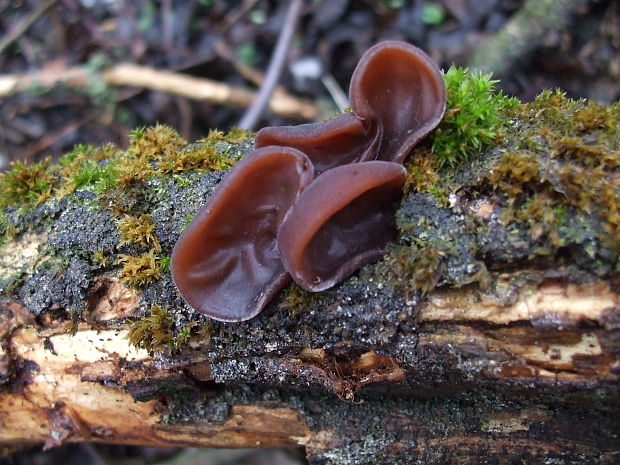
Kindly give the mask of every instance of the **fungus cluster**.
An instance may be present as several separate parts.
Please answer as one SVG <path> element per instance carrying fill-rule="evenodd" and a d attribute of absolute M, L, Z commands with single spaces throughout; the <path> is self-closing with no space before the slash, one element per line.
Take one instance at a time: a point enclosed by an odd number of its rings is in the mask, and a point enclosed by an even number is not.
<path fill-rule="evenodd" d="M 350 89 L 351 113 L 346 113 L 328 122 L 293 126 L 264 128 L 257 133 L 256 150 L 244 158 L 222 181 L 215 192 L 178 239 L 171 257 L 172 276 L 181 296 L 196 310 L 216 320 L 231 322 L 244 321 L 257 315 L 271 298 L 293 278 L 305 290 L 317 292 L 328 288 L 352 274 L 357 268 L 380 258 L 396 235 L 394 211 L 401 197 L 406 175 L 403 160 L 415 144 L 438 125 L 444 113 L 446 97 L 445 85 L 439 69 L 424 52 L 404 42 L 386 41 L 374 46 L 364 54 L 353 74 Z"/>

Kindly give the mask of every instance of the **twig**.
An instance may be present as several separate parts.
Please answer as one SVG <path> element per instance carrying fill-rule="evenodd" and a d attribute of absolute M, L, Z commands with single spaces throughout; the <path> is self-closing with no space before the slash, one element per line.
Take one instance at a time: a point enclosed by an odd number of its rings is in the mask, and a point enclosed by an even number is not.
<path fill-rule="evenodd" d="M 279 79 L 287 54 L 301 11 L 303 4 L 303 0 L 292 0 L 290 4 L 284 20 L 284 24 L 279 37 L 268 67 L 263 84 L 256 99 L 237 125 L 241 128 L 253 130 L 256 125 L 260 117 L 264 111 L 275 87 Z"/>
<path fill-rule="evenodd" d="M 24 91 L 34 87 L 49 88 L 62 84 L 68 87 L 85 87 L 100 80 L 112 86 L 132 86 L 165 92 L 195 100 L 243 108 L 249 107 L 256 98 L 256 93 L 245 89 L 206 79 L 132 64 L 119 64 L 99 74 L 86 67 L 69 68 L 61 71 L 38 72 L 19 75 L 0 75 L 0 98 Z M 269 101 L 269 107 L 272 112 L 284 117 L 305 120 L 315 120 L 320 117 L 320 111 L 312 102 L 282 93 L 276 93 Z"/>
<path fill-rule="evenodd" d="M 334 102 L 341 112 L 345 110 L 349 105 L 349 101 L 347 96 L 331 73 L 324 73 L 321 77 L 321 81 L 325 87 L 332 98 Z"/>
<path fill-rule="evenodd" d="M 580 8 L 588 4 L 589 0 L 527 0 L 521 9 L 486 43 L 474 54 L 469 63 L 470 67 L 487 72 L 493 72 L 494 76 L 499 77 L 504 76 L 519 58 L 529 53 L 536 45 L 542 36 L 552 30 L 562 30 L 569 24 L 571 16 Z"/>
<path fill-rule="evenodd" d="M 0 42 L 0 54 L 2 54 L 5 50 L 9 46 L 24 33 L 29 29 L 31 25 L 35 22 L 52 7 L 59 1 L 57 0 L 50 0 L 42 5 L 25 20 L 4 38 Z"/>

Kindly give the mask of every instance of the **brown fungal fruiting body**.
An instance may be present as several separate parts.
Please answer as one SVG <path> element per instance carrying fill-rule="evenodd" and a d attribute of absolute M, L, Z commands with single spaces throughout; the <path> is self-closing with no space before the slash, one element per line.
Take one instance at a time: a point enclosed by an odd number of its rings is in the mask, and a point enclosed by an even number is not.
<path fill-rule="evenodd" d="M 445 110 L 446 90 L 443 78 L 438 67 L 423 51 L 409 44 L 398 41 L 384 41 L 372 47 L 363 55 L 352 76 L 350 88 L 350 101 L 354 113 L 369 124 L 377 125 L 380 136 L 376 154 L 377 159 L 402 163 L 413 146 L 441 122 Z"/>
<path fill-rule="evenodd" d="M 312 291 L 327 289 L 351 274 L 359 267 L 381 257 L 390 241 L 396 237 L 394 209 L 401 196 L 407 173 L 402 162 L 413 146 L 440 122 L 445 108 L 446 90 L 440 71 L 426 54 L 412 45 L 396 41 L 386 41 L 374 46 L 362 57 L 353 75 L 350 92 L 353 113 L 347 113 L 328 122 L 296 126 L 263 128 L 257 135 L 256 151 L 246 157 L 222 182 L 205 207 L 201 210 L 178 240 L 171 258 L 171 272 L 180 293 L 191 306 L 210 317 L 223 321 L 243 321 L 255 316 L 291 276 L 303 288 Z"/>
<path fill-rule="evenodd" d="M 295 126 L 269 127 L 259 130 L 256 137 L 256 147 L 262 147 L 270 145 L 287 146 L 294 147 L 307 154 L 312 161 L 317 175 L 329 169 L 346 164 L 358 162 L 373 156 L 372 143 L 374 138 L 370 137 L 361 119 L 350 113 L 345 113 L 325 123 L 314 123 Z"/>
<path fill-rule="evenodd" d="M 379 161 L 364 162 L 335 168 L 319 176 L 301 195 L 280 228 L 278 235 L 278 245 L 284 265 L 298 284 L 306 290 L 317 292 L 331 287 L 351 274 L 360 266 L 378 259 L 385 253 L 389 242 L 395 239 L 394 208 L 401 197 L 406 175 L 406 169 L 401 164 Z"/>
<path fill-rule="evenodd" d="M 201 209 L 176 242 L 171 258 L 171 270 L 174 281 L 183 298 L 198 311 L 220 321 L 243 321 L 255 316 L 270 299 L 288 282 L 289 278 L 283 267 L 276 245 L 277 230 L 297 197 L 310 182 L 313 175 L 312 164 L 306 155 L 292 148 L 276 147 L 267 147 L 255 151 L 237 164 L 236 168 L 224 178 L 207 204 Z"/>
<path fill-rule="evenodd" d="M 372 47 L 364 54 L 353 73 L 349 93 L 353 113 L 344 114 L 330 122 L 297 126 L 271 127 L 263 128 L 257 133 L 256 146 L 277 145 L 294 147 L 306 153 L 314 163 L 318 173 L 330 168 L 348 163 L 377 159 L 402 163 L 415 144 L 437 126 L 444 114 L 446 98 L 446 88 L 439 68 L 425 53 L 416 47 L 401 41 L 384 41 Z"/>

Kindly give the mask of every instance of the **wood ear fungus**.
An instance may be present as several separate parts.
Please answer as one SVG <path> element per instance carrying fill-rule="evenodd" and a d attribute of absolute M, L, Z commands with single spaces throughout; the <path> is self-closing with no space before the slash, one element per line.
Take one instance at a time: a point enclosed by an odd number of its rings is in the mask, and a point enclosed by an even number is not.
<path fill-rule="evenodd" d="M 300 196 L 280 228 L 278 235 L 278 245 L 284 265 L 295 281 L 304 289 L 315 292 L 327 289 L 350 275 L 358 268 L 381 257 L 386 251 L 387 246 L 396 236 L 394 213 L 397 203 L 402 196 L 402 190 L 406 177 L 406 170 L 401 164 L 379 161 L 351 164 L 331 169 L 318 177 Z"/>
<path fill-rule="evenodd" d="M 180 293 L 187 303 L 200 312 L 214 319 L 222 321 L 244 321 L 258 314 L 263 307 L 290 279 L 282 264 L 276 241 L 278 228 L 300 194 L 313 178 L 313 166 L 306 155 L 292 148 L 280 147 L 266 147 L 255 151 L 239 162 L 235 167 L 222 181 L 207 203 L 197 214 L 176 242 L 171 258 L 171 270 L 173 279 Z"/>
<path fill-rule="evenodd" d="M 257 133 L 256 146 L 277 145 L 290 146 L 305 152 L 314 163 L 317 174 L 336 166 L 375 159 L 402 163 L 415 144 L 430 132 L 441 120 L 445 111 L 446 95 L 444 80 L 438 67 L 424 52 L 412 45 L 399 41 L 384 41 L 370 48 L 362 57 L 353 74 L 349 91 L 350 100 L 353 113 L 344 114 L 328 122 L 296 126 L 271 127 L 263 128 Z"/>
<path fill-rule="evenodd" d="M 364 124 L 358 117 L 350 113 L 345 113 L 325 123 L 314 123 L 295 126 L 267 127 L 258 131 L 256 138 L 256 147 L 262 147 L 270 145 L 286 146 L 293 147 L 305 153 L 312 161 L 317 175 L 334 167 L 374 158 L 373 145 L 373 138 Z"/>
<path fill-rule="evenodd" d="M 415 46 L 399 41 L 384 41 L 372 47 L 363 55 L 352 76 L 350 87 L 350 101 L 354 113 L 369 124 L 375 124 L 380 127 L 381 143 L 377 150 L 377 159 L 401 163 L 415 144 L 437 126 L 444 114 L 446 98 L 445 84 L 439 69 L 429 56 Z"/>
<path fill-rule="evenodd" d="M 198 311 L 219 321 L 243 321 L 257 315 L 271 298 L 292 278 L 303 288 L 310 291 L 321 291 L 346 278 L 361 266 L 380 258 L 396 235 L 394 212 L 407 176 L 402 162 L 414 145 L 440 122 L 445 109 L 446 91 L 440 70 L 424 52 L 404 42 L 387 41 L 375 45 L 364 54 L 353 74 L 350 89 L 350 97 L 353 113 L 346 113 L 328 122 L 296 126 L 264 128 L 257 133 L 255 151 L 239 162 L 223 180 L 211 198 L 178 239 L 171 257 L 172 276 L 181 296 Z"/>

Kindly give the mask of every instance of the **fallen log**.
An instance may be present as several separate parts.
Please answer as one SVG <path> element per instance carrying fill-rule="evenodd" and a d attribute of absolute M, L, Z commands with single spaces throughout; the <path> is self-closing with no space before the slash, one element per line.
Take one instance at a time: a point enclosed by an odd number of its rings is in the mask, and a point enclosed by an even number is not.
<path fill-rule="evenodd" d="M 166 265 L 176 237 L 216 186 L 228 166 L 253 147 L 251 134 L 217 134 L 190 146 L 164 127 L 137 131 L 128 150 L 79 148 L 59 165 L 16 166 L 1 181 L 13 197 L 3 204 L 4 243 L 0 251 L 0 445 L 9 448 L 40 443 L 50 448 L 73 440 L 160 446 L 252 447 L 301 446 L 312 464 L 381 463 L 617 463 L 620 458 L 618 381 L 620 376 L 620 308 L 618 254 L 619 106 L 600 107 L 549 94 L 506 115 L 510 129 L 473 160 L 439 168 L 428 145 L 415 149 L 408 166 L 411 180 L 397 215 L 399 239 L 380 262 L 366 266 L 335 288 L 314 295 L 290 284 L 257 318 L 237 324 L 213 322 L 191 310 L 176 292 Z M 32 181 L 29 196 L 18 196 L 23 180 Z M 83 182 L 87 168 L 93 176 Z"/>

